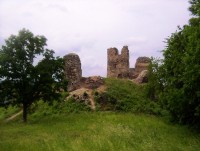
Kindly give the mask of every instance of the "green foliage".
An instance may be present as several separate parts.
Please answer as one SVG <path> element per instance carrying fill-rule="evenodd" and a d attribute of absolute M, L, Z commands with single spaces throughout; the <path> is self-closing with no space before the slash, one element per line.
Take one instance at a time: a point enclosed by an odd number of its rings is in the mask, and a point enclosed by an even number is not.
<path fill-rule="evenodd" d="M 97 103 L 99 106 L 100 110 L 105 110 L 122 111 L 127 112 L 142 113 L 146 113 L 160 115 L 163 113 L 160 107 L 156 102 L 152 102 L 151 100 L 147 99 L 145 92 L 146 86 L 144 85 L 137 85 L 133 83 L 134 82 L 128 80 L 112 79 L 106 79 L 105 81 L 107 88 L 107 92 L 100 94 L 95 98 Z"/>
<path fill-rule="evenodd" d="M 71 113 L 77 113 L 85 111 L 90 111 L 90 108 L 83 102 L 77 102 L 71 98 L 69 98 L 69 99 L 63 102 L 58 101 L 54 101 L 50 104 L 47 102 L 43 102 L 45 101 L 41 100 L 37 102 L 32 105 L 31 112 L 30 116 L 34 119 L 38 119 L 43 117 L 44 116 L 59 116 Z"/>
<path fill-rule="evenodd" d="M 164 52 L 165 59 L 163 67 L 165 68 L 165 75 L 166 83 L 164 91 L 165 101 L 168 106 L 168 108 L 172 114 L 175 119 L 182 123 L 195 124 L 200 125 L 200 118 L 198 109 L 200 105 L 200 97 L 197 92 L 200 92 L 199 82 L 200 84 L 200 59 L 199 61 L 200 53 L 200 22 L 199 18 L 194 18 L 190 20 L 190 25 L 185 26 L 180 31 L 173 34 L 168 41 L 168 46 Z"/>
<path fill-rule="evenodd" d="M 10 105 L 9 106 L 5 108 L 6 107 L 0 107 L 0 120 L 5 120 L 5 118 L 7 118 L 11 116 L 15 113 L 19 111 L 21 109 L 19 107 Z"/>
<path fill-rule="evenodd" d="M 3 104 L 7 103 L 18 104 L 23 104 L 23 118 L 25 122 L 27 118 L 27 110 L 30 105 L 37 100 L 42 99 L 46 101 L 50 101 L 56 99 L 60 96 L 58 92 L 62 89 L 66 89 L 66 83 L 63 77 L 63 59 L 53 57 L 54 51 L 45 48 L 47 39 L 43 36 L 35 36 L 28 30 L 22 29 L 17 36 L 11 35 L 5 42 L 6 44 L 0 50 L 0 94 L 1 100 Z M 34 61 L 38 56 L 42 56 L 43 57 L 36 66 L 34 65 Z"/>
<path fill-rule="evenodd" d="M 30 116 L 34 118 L 40 118 L 44 116 L 52 116 L 50 115 L 60 114 L 61 111 L 59 110 L 60 106 L 59 102 L 57 101 L 53 101 L 51 104 L 51 105 L 47 102 L 45 102 L 41 100 L 37 102 L 32 105 L 31 112 Z"/>
<path fill-rule="evenodd" d="M 97 112 L 85 112 L 83 113 L 69 114 L 54 116 L 45 116 L 36 119 L 32 118 L 25 124 L 17 122 L 8 123 L 4 124 L 0 124 L 0 150 L 5 151 L 47 151 L 119 151 L 200 151 L 200 134 L 189 131 L 186 127 L 178 125 L 172 125 L 163 121 L 163 120 L 154 116 L 144 115 L 136 115 L 129 113 Z"/>
<path fill-rule="evenodd" d="M 150 77 L 150 86 L 157 86 L 161 85 L 156 93 L 157 96 L 159 96 L 159 101 L 163 107 L 169 110 L 172 116 L 174 121 L 181 123 L 193 125 L 199 128 L 200 124 L 200 91 L 199 82 L 200 84 L 200 22 L 199 13 L 200 9 L 199 4 L 199 0 L 192 0 L 190 9 L 195 16 L 196 14 L 196 18 L 191 18 L 188 25 L 186 25 L 182 28 L 179 27 L 179 30 L 172 34 L 167 40 L 167 47 L 163 52 L 164 58 L 162 64 L 158 66 L 158 70 L 153 71 L 150 76 L 154 77 L 154 76 L 158 75 L 157 80 L 151 79 Z M 158 82 L 161 80 L 161 83 Z"/>
<path fill-rule="evenodd" d="M 86 104 L 84 103 L 86 102 L 79 102 L 79 101 L 77 102 L 73 99 L 71 98 L 69 99 L 64 103 L 63 110 L 64 113 L 76 113 L 84 111 L 91 111 L 91 108 Z"/>
<path fill-rule="evenodd" d="M 151 58 L 151 62 L 148 69 L 149 70 L 148 81 L 147 85 L 146 86 L 146 93 L 147 97 L 153 101 L 157 101 L 159 99 L 159 95 L 157 94 L 163 90 L 164 80 L 162 77 L 165 75 L 163 75 L 164 71 L 163 73 L 162 62 L 164 60 L 160 59 Z"/>
<path fill-rule="evenodd" d="M 200 16 L 200 0 L 191 0 L 189 1 L 191 5 L 192 6 L 188 9 L 192 12 L 193 15 Z"/>

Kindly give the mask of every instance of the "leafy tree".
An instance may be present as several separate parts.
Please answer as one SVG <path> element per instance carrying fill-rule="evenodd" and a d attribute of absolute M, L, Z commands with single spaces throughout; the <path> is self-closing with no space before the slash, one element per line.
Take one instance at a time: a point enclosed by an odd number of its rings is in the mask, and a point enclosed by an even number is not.
<path fill-rule="evenodd" d="M 53 57 L 54 51 L 45 48 L 47 39 L 43 36 L 35 36 L 28 30 L 22 29 L 17 36 L 12 34 L 5 42 L 5 43 L 0 50 L 0 95 L 2 99 L 1 101 L 23 105 L 23 119 L 25 123 L 27 120 L 27 111 L 31 104 L 37 100 L 42 99 L 45 101 L 50 101 L 57 98 L 61 95 L 58 92 L 66 89 L 66 82 L 63 77 L 63 59 Z M 35 61 L 38 56 L 44 57 L 35 65 Z"/>
<path fill-rule="evenodd" d="M 162 59 L 151 58 L 151 62 L 148 68 L 149 72 L 148 78 L 148 82 L 146 86 L 146 91 L 148 99 L 149 98 L 153 101 L 157 101 L 159 98 L 158 93 L 162 91 L 164 87 L 163 86 L 164 81 L 162 80 L 165 80 L 161 77 L 163 77 L 162 65 L 163 61 Z"/>
<path fill-rule="evenodd" d="M 199 85 L 200 81 L 200 24 L 200 0 L 190 0 L 191 6 L 189 9 L 192 13 L 195 16 L 189 20 L 189 24 L 184 26 L 183 28 L 180 28 L 167 39 L 167 46 L 163 53 L 164 57 L 162 65 L 159 66 L 159 69 L 153 72 L 153 75 L 161 75 L 157 77 L 159 80 L 162 79 L 161 83 L 163 88 L 159 92 L 158 90 L 156 95 L 161 96 L 160 101 L 170 112 L 174 120 L 183 123 L 196 125 L 200 126 L 200 89 Z M 154 85 L 158 85 L 158 80 L 151 80 Z"/>
<path fill-rule="evenodd" d="M 200 6 L 200 0 L 191 0 L 189 1 L 191 5 L 192 6 L 188 9 L 192 12 L 193 15 L 200 16 L 200 8 L 199 10 Z"/>

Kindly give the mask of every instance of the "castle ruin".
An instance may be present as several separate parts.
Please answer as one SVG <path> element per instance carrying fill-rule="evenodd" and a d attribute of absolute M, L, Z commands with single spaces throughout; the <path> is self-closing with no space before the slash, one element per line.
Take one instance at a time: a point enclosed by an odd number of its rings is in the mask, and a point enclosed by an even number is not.
<path fill-rule="evenodd" d="M 70 54 L 64 56 L 64 64 L 65 62 L 64 71 L 65 77 L 68 81 L 68 91 L 72 91 L 78 89 L 82 87 L 92 89 L 98 88 L 100 86 L 104 84 L 103 79 L 99 76 L 86 77 L 82 77 L 81 61 L 78 55 L 74 53 L 70 53 Z"/>
<path fill-rule="evenodd" d="M 109 48 L 107 52 L 108 56 L 107 73 L 107 77 L 109 77 L 124 78 L 129 77 L 129 51 L 127 46 L 124 46 L 122 49 L 121 53 L 120 55 L 117 49 L 118 48 Z"/>
<path fill-rule="evenodd" d="M 135 66 L 135 73 L 139 74 L 140 73 L 144 70 L 148 70 L 148 67 L 151 61 L 151 59 L 147 57 L 141 57 L 137 58 Z"/>
<path fill-rule="evenodd" d="M 75 89 L 78 88 L 82 77 L 82 74 L 81 63 L 80 59 L 78 55 L 74 53 L 70 53 L 70 54 L 64 56 L 64 60 L 65 64 L 64 69 L 65 78 L 67 79 L 69 83 L 68 84 L 68 90 L 70 91 Z"/>
<path fill-rule="evenodd" d="M 117 48 L 109 48 L 107 51 L 107 77 L 123 78 L 134 79 L 138 77 L 140 73 L 144 70 L 148 70 L 148 67 L 151 60 L 147 57 L 139 57 L 136 62 L 135 67 L 136 68 L 130 68 L 129 65 L 129 53 L 128 46 L 124 46 L 121 51 L 121 53 L 120 55 Z"/>
<path fill-rule="evenodd" d="M 136 82 L 141 83 L 146 82 L 148 81 L 147 77 L 148 69 L 149 64 L 151 60 L 147 57 L 139 57 L 136 61 L 135 68 L 130 68 L 129 63 L 129 53 L 128 46 L 124 46 L 121 51 L 120 55 L 117 48 L 109 48 L 107 51 L 108 58 L 107 63 L 107 77 L 122 78 L 131 79 L 135 79 Z M 65 77 L 68 81 L 68 91 L 72 91 L 77 89 L 81 87 L 90 88 L 96 88 L 103 84 L 103 80 L 100 76 L 86 77 L 88 78 L 82 77 L 81 61 L 78 55 L 74 53 L 70 53 L 70 54 L 64 56 L 64 63 L 65 61 L 64 71 Z"/>

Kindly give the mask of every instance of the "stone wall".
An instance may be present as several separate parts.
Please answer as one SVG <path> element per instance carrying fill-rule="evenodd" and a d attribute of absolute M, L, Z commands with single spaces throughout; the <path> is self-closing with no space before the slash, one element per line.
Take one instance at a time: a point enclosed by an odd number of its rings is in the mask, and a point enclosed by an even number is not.
<path fill-rule="evenodd" d="M 138 75 L 139 74 L 144 70 L 148 70 L 148 67 L 151 61 L 151 59 L 147 57 L 139 57 L 136 61 L 135 67 L 135 71 Z"/>
<path fill-rule="evenodd" d="M 70 54 L 64 56 L 65 66 L 65 77 L 68 81 L 69 82 L 68 85 L 68 90 L 70 91 L 74 90 L 79 87 L 82 76 L 81 62 L 79 57 L 78 55 L 74 53 L 70 53 Z"/>
<path fill-rule="evenodd" d="M 132 79 L 136 79 L 141 72 L 148 69 L 149 64 L 151 60 L 147 57 L 139 57 L 136 62 L 135 67 L 136 68 L 130 68 L 129 65 L 129 53 L 128 46 L 124 46 L 121 51 L 120 55 L 117 49 L 118 48 L 109 48 L 107 51 L 108 58 L 107 67 L 107 77 L 123 78 Z M 94 88 L 98 87 L 103 84 L 103 82 L 102 78 L 97 76 L 85 78 L 82 77 L 81 61 L 78 55 L 74 53 L 70 53 L 70 54 L 64 56 L 65 65 L 64 69 L 65 77 L 68 81 L 68 91 L 72 91 L 77 89 L 81 87 Z M 142 74 L 139 79 L 143 82 L 148 80 L 141 80 L 144 76 L 144 74 Z"/>
<path fill-rule="evenodd" d="M 120 78 L 124 78 L 129 76 L 129 51 L 127 46 L 124 46 L 121 51 L 121 54 L 119 54 L 119 53 L 117 49 L 118 48 L 109 48 L 107 51 L 108 60 L 107 65 L 107 77 L 113 77 Z"/>
<path fill-rule="evenodd" d="M 130 68 L 129 65 L 129 53 L 128 46 L 124 46 L 121 51 L 121 53 L 120 55 L 117 49 L 118 48 L 109 48 L 107 51 L 108 60 L 107 65 L 107 77 L 124 78 L 132 79 L 136 79 L 142 71 L 147 70 L 148 70 L 148 67 L 151 61 L 150 58 L 146 57 L 139 57 L 136 61 L 135 68 Z"/>
<path fill-rule="evenodd" d="M 102 77 L 98 76 L 93 76 L 89 77 L 83 77 L 81 80 L 81 87 L 87 88 L 90 89 L 96 89 L 105 83 L 104 82 L 104 81 Z"/>

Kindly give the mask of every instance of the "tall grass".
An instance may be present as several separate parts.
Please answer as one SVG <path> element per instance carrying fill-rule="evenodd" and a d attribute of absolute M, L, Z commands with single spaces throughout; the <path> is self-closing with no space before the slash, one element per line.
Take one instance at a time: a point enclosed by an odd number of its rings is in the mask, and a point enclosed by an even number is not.
<path fill-rule="evenodd" d="M 108 110 L 105 112 L 92 112 L 84 102 L 78 102 L 72 99 L 64 102 L 55 101 L 50 105 L 42 101 L 33 104 L 29 114 L 29 118 L 28 123 L 24 124 L 21 120 L 21 117 L 7 123 L 3 122 L 0 122 L 0 151 L 134 151 L 196 151 L 200 150 L 200 134 L 191 131 L 186 127 L 178 125 L 173 125 L 165 121 L 161 117 L 157 117 L 151 114 L 162 114 L 163 111 L 156 102 L 152 102 L 146 98 L 144 86 L 138 86 L 127 80 L 106 79 L 107 92 L 101 94 L 95 93 L 96 100 L 100 110 Z M 0 108 L 0 121 L 11 115 L 20 108 L 10 107 L 7 109 Z M 122 112 L 112 112 L 114 111 L 124 111 Z M 141 113 L 150 113 L 150 115 L 146 114 Z"/>
<path fill-rule="evenodd" d="M 30 119 L 33 118 L 40 118 L 44 116 L 54 116 L 59 115 L 72 113 L 76 113 L 84 111 L 89 111 L 91 110 L 90 107 L 83 102 L 77 102 L 73 99 L 70 98 L 70 99 L 61 102 L 57 101 L 53 101 L 52 104 L 50 104 L 41 100 L 33 104 L 31 110 L 30 115 Z"/>
<path fill-rule="evenodd" d="M 12 106 L 10 105 L 6 107 L 0 107 L 0 121 L 5 119 L 6 118 L 10 117 L 11 116 L 15 113 L 21 110 L 20 109 L 20 108 L 16 106 Z"/>
<path fill-rule="evenodd" d="M 172 125 L 163 121 L 163 120 L 154 116 L 146 115 L 139 115 L 128 113 L 99 112 L 95 113 L 89 112 L 80 112 L 71 114 L 53 116 L 45 116 L 36 119 L 32 118 L 26 125 L 20 122 L 5 123 L 0 125 L 0 151 L 119 151 L 171 151 L 196 151 L 200 150 L 200 135 L 189 131 L 186 127 L 182 127 L 178 125 Z"/>
<path fill-rule="evenodd" d="M 137 85 L 133 83 L 133 82 L 129 80 L 117 79 L 107 78 L 109 79 L 105 79 L 105 83 L 107 87 L 107 91 L 104 93 L 100 94 L 96 97 L 96 101 L 99 106 L 100 110 L 107 110 L 122 111 L 126 112 L 143 113 L 153 114 L 160 115 L 167 114 L 165 113 L 167 112 L 162 109 L 161 108 L 157 102 L 154 102 L 147 98 L 146 93 L 145 85 Z"/>

